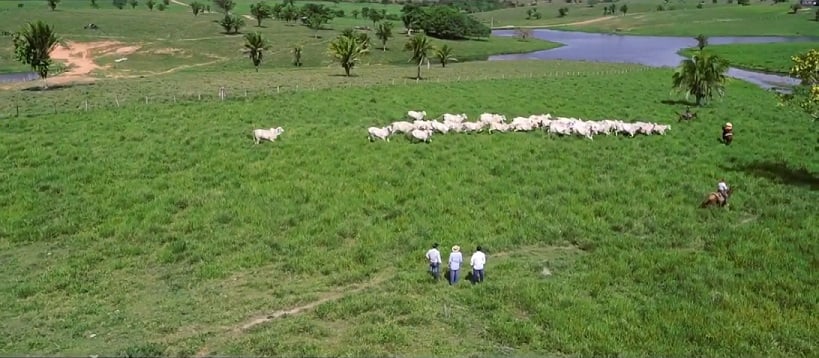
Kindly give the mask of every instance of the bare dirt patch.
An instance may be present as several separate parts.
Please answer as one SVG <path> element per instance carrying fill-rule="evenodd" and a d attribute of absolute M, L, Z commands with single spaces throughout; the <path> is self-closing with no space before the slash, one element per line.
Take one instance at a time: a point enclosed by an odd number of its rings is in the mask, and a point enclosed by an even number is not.
<path fill-rule="evenodd" d="M 105 68 L 100 66 L 94 61 L 94 56 L 102 56 L 110 54 L 124 55 L 131 54 L 139 50 L 142 46 L 138 45 L 125 46 L 122 43 L 114 41 L 100 41 L 98 42 L 68 42 L 64 45 L 58 45 L 50 54 L 52 59 L 66 63 L 68 67 L 67 71 L 59 75 L 52 78 L 50 82 L 59 83 L 65 83 L 79 81 L 86 81 L 93 80 L 91 73 L 96 70 Z"/>

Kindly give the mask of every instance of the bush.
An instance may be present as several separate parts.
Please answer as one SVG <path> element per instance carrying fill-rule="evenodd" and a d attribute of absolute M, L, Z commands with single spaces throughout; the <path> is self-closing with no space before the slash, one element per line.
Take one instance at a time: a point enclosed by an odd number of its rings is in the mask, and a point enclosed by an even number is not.
<path fill-rule="evenodd" d="M 737 0 L 737 3 L 740 5 L 745 6 L 749 6 L 750 4 L 750 0 Z"/>
<path fill-rule="evenodd" d="M 792 4 L 790 8 L 790 14 L 795 14 L 801 9 L 801 5 L 798 3 L 794 3 L 796 4 Z"/>
<path fill-rule="evenodd" d="M 426 7 L 419 7 L 416 5 L 406 5 L 402 11 L 404 15 L 402 19 L 407 27 L 416 29 L 420 28 L 429 36 L 445 39 L 461 39 L 469 37 L 487 37 L 491 34 L 491 29 L 468 15 L 459 11 L 455 7 L 439 5 Z"/>
<path fill-rule="evenodd" d="M 704 7 L 703 4 L 704 3 L 699 3 L 696 7 L 696 8 L 701 9 Z"/>
<path fill-rule="evenodd" d="M 664 11 L 664 7 L 661 5 L 657 5 L 657 6 L 656 10 L 659 11 Z"/>
<path fill-rule="evenodd" d="M 558 17 L 565 17 L 568 13 L 569 9 L 566 7 L 561 7 L 563 8 L 559 8 L 558 13 Z"/>

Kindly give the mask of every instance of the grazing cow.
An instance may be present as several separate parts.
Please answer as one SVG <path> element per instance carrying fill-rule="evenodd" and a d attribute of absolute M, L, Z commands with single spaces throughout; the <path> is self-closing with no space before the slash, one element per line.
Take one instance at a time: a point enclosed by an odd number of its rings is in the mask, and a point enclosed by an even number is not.
<path fill-rule="evenodd" d="M 268 140 L 272 142 L 276 140 L 278 136 L 282 134 L 284 130 L 281 126 L 276 128 L 264 129 L 255 129 L 253 132 L 253 137 L 256 144 L 259 144 L 261 140 Z"/>

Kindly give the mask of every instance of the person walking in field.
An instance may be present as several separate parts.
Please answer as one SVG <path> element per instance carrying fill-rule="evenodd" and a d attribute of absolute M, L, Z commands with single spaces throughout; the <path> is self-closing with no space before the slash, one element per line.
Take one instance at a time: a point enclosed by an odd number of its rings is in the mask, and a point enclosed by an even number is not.
<path fill-rule="evenodd" d="M 470 263 L 473 272 L 472 276 L 472 280 L 473 284 L 483 282 L 484 278 L 484 268 L 486 261 L 486 255 L 482 252 L 482 248 L 479 244 L 476 249 L 471 258 Z"/>
<path fill-rule="evenodd" d="M 449 256 L 448 260 L 449 270 L 449 281 L 450 285 L 456 284 L 459 278 L 459 274 L 460 266 L 463 261 L 463 258 L 458 245 L 452 246 L 452 251 Z"/>
<path fill-rule="evenodd" d="M 438 281 L 440 276 L 441 255 L 438 249 L 438 243 L 434 243 L 431 249 L 426 252 L 426 257 L 429 263 L 431 273 L 435 280 Z"/>

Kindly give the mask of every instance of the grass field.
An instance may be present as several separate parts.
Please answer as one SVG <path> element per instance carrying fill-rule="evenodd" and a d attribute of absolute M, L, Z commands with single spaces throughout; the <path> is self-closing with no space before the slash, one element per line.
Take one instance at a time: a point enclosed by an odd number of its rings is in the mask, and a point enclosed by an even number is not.
<path fill-rule="evenodd" d="M 602 3 L 592 7 L 582 4 L 567 4 L 556 1 L 550 4 L 541 4 L 536 7 L 543 16 L 540 20 L 526 20 L 526 12 L 530 7 L 511 8 L 476 14 L 486 23 L 493 22 L 495 26 L 543 26 L 557 29 L 596 32 L 614 32 L 639 35 L 695 36 L 701 34 L 712 36 L 747 35 L 819 36 L 819 23 L 813 21 L 815 10 L 806 9 L 794 15 L 788 14 L 790 3 L 773 5 L 770 1 L 762 2 L 753 1 L 751 6 L 740 6 L 722 1 L 718 4 L 706 3 L 703 9 L 696 9 L 697 2 L 671 2 L 666 8 L 673 6 L 674 10 L 657 11 L 658 2 L 636 1 L 621 1 L 615 4 L 619 7 L 626 3 L 629 9 L 625 16 L 620 11 L 616 15 L 604 17 Z M 569 11 L 566 17 L 558 18 L 558 9 L 562 7 L 568 7 Z"/>
<path fill-rule="evenodd" d="M 791 57 L 819 47 L 819 43 L 813 42 L 807 42 L 801 43 L 798 42 L 794 43 L 749 44 L 709 45 L 706 49 L 723 57 L 729 60 L 733 66 L 754 70 L 759 70 L 769 72 L 784 73 L 788 73 L 793 64 Z M 694 53 L 697 49 L 687 49 L 680 52 L 684 56 L 689 56 Z"/>
<path fill-rule="evenodd" d="M 54 26 L 59 35 L 69 41 L 88 42 L 111 41 L 109 48 L 91 54 L 102 68 L 96 74 L 117 77 L 150 75 L 179 69 L 222 72 L 248 69 L 252 67 L 250 60 L 240 52 L 244 42 L 242 35 L 225 35 L 215 20 L 219 17 L 215 12 L 194 17 L 187 7 L 174 3 L 164 12 L 150 11 L 144 6 L 119 10 L 106 3 L 98 10 L 73 2 L 66 2 L 53 12 L 44 7 L 28 6 L 21 9 L 7 8 L 0 11 L 0 30 L 15 31 L 29 21 L 41 19 Z M 330 66 L 331 62 L 326 53 L 328 44 L 340 30 L 355 26 L 372 26 L 372 21 L 353 18 L 350 10 L 357 7 L 386 8 L 392 13 L 401 8 L 396 5 L 386 6 L 375 4 L 326 3 L 335 8 L 345 9 L 346 17 L 334 19 L 325 29 L 318 32 L 319 38 L 314 38 L 315 32 L 305 27 L 267 19 L 261 28 L 256 26 L 255 20 L 245 19 L 247 25 L 242 32 L 258 31 L 266 37 L 272 47 L 262 64 L 262 68 L 292 68 L 292 48 L 298 45 L 304 46 L 302 61 L 305 67 Z M 456 41 L 434 40 L 435 45 L 448 44 L 453 47 L 456 58 L 461 61 L 482 60 L 493 54 L 529 52 L 557 47 L 555 43 L 538 40 L 520 41 L 514 38 L 492 37 L 488 39 Z M 408 53 L 402 50 L 408 36 L 400 34 L 401 25 L 397 24 L 393 38 L 387 43 L 388 51 L 382 51 L 380 42 L 371 34 L 376 46 L 364 62 L 371 64 L 408 64 Z M 0 70 L 5 72 L 26 71 L 26 67 L 15 62 L 12 58 L 13 48 L 9 37 L 0 48 Z M 236 14 L 249 15 L 249 2 L 240 2 L 235 9 Z M 137 46 L 134 53 L 120 54 L 114 53 L 115 49 Z M 97 31 L 84 30 L 83 25 L 94 22 L 101 28 Z M 129 58 L 126 62 L 117 63 L 113 61 L 123 57 Z"/>
<path fill-rule="evenodd" d="M 815 125 L 804 115 L 777 108 L 771 95 L 744 82 L 730 82 L 725 99 L 701 110 L 697 121 L 677 124 L 674 113 L 682 105 L 668 105 L 669 69 L 616 74 L 419 84 L 293 92 L 254 101 L 156 106 L 0 121 L 0 204 L 0 300 L 0 350 L 5 354 L 89 354 L 334 355 L 401 355 L 440 356 L 549 354 L 687 356 L 817 356 L 817 256 L 819 161 L 815 149 Z M 413 145 L 401 139 L 369 144 L 365 128 L 401 118 L 408 109 L 424 109 L 431 115 L 466 112 L 472 119 L 485 110 L 513 116 L 547 112 L 590 119 L 652 120 L 673 125 L 668 135 L 644 137 L 548 138 L 538 133 L 434 136 L 432 144 Z M 487 281 L 478 287 L 429 283 L 423 254 L 432 242 L 463 247 L 467 257 L 479 243 L 488 252 Z M 737 190 L 730 210 L 702 210 L 696 206 L 723 175 Z M 250 129 L 280 125 L 286 130 L 279 142 L 252 145 Z M 726 119 L 734 122 L 736 139 L 730 148 L 718 144 L 719 127 Z M 565 65 L 542 62 L 530 68 L 542 74 Z M 474 62 L 473 74 L 499 65 Z"/>

